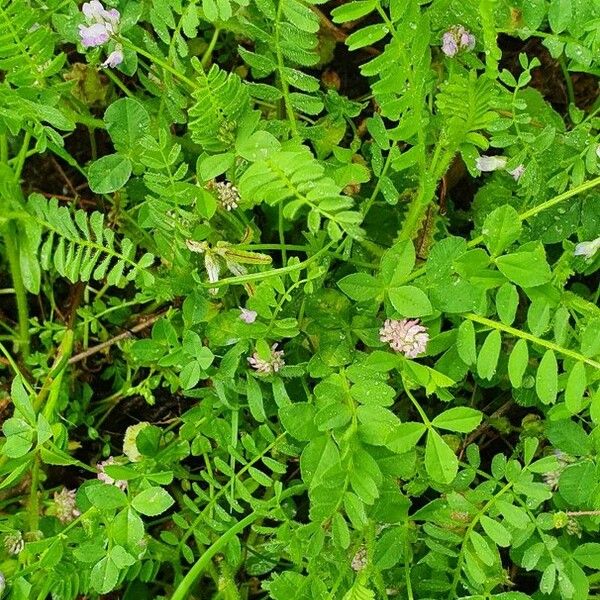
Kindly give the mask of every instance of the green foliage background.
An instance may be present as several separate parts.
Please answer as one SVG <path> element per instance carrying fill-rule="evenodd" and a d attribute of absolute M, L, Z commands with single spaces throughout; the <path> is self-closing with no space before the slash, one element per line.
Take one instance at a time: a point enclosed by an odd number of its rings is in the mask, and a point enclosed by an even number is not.
<path fill-rule="evenodd" d="M 320 600 L 419 599 L 583 600 L 600 594 L 600 317 L 598 284 L 600 220 L 599 98 L 600 2 L 594 0 L 119 0 L 120 29 L 109 44 L 122 43 L 125 58 L 117 69 L 101 68 L 107 48 L 83 50 L 78 33 L 82 8 L 71 0 L 0 0 L 0 413 L 3 436 L 0 442 L 0 598 L 69 600 L 83 597 Z M 420 318 L 430 335 L 426 352 L 411 360 L 380 342 L 379 330 L 386 319 Z M 441 50 L 443 35 L 458 25 L 474 34 L 476 47 L 448 58 Z M 252 369 L 247 357 L 272 360 L 272 344 L 284 352 L 285 367 L 265 375 Z M 55 492 L 77 490 L 70 518 L 61 520 Z M 505 156 L 506 168 L 481 174 L 481 155 Z M 256 312 L 255 322 L 241 320 L 241 308 Z M 236 206 L 222 202 L 226 182 Z"/>

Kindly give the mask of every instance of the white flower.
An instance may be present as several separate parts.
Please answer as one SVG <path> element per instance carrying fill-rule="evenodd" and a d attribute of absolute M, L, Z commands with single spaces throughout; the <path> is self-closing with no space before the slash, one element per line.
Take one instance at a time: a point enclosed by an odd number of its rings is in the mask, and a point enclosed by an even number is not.
<path fill-rule="evenodd" d="M 389 344 L 394 351 L 403 353 L 407 358 L 414 358 L 425 351 L 429 340 L 429 336 L 426 328 L 420 324 L 420 319 L 405 319 L 401 320 L 387 319 L 379 332 L 381 341 Z"/>
<path fill-rule="evenodd" d="M 110 456 L 107 460 L 99 462 L 96 466 L 98 470 L 97 478 L 104 483 L 110 485 L 114 485 L 120 489 L 124 491 L 127 487 L 127 481 L 123 480 L 116 480 L 109 476 L 105 471 L 105 466 L 115 465 L 117 464 L 114 457 Z"/>
<path fill-rule="evenodd" d="M 521 164 L 512 170 L 508 170 L 508 173 L 516 180 L 514 181 L 518 181 L 523 174 L 525 170 L 525 168 L 523 164 Z"/>
<path fill-rule="evenodd" d="M 240 308 L 241 313 L 239 318 L 243 321 L 248 324 L 251 324 L 255 322 L 257 317 L 257 312 L 252 310 L 249 310 L 244 308 Z"/>
<path fill-rule="evenodd" d="M 15 531 L 14 533 L 6 534 L 3 541 L 4 546 L 8 554 L 14 555 L 18 555 L 24 548 L 25 543 L 21 531 Z"/>
<path fill-rule="evenodd" d="M 278 344 L 276 343 L 271 346 L 271 357 L 267 360 L 262 359 L 258 354 L 258 352 L 254 352 L 252 356 L 247 358 L 249 365 L 261 374 L 270 374 L 278 372 L 285 364 L 283 357 L 284 355 L 284 350 L 276 350 Z"/>
<path fill-rule="evenodd" d="M 598 144 L 596 148 L 596 154 L 600 160 L 600 144 Z"/>
<path fill-rule="evenodd" d="M 55 513 L 57 518 L 64 524 L 66 524 L 72 521 L 82 513 L 76 508 L 76 503 L 75 498 L 76 494 L 76 490 L 70 490 L 64 487 L 60 491 L 54 493 Z"/>
<path fill-rule="evenodd" d="M 574 256 L 583 256 L 587 260 L 591 260 L 600 248 L 600 236 L 594 240 L 582 242 L 576 245 L 574 252 Z"/>
<path fill-rule="evenodd" d="M 476 167 L 479 171 L 484 172 L 490 172 L 495 171 L 500 169 L 504 169 L 508 161 L 507 157 L 499 156 L 491 156 L 483 155 L 478 157 L 476 161 Z"/>

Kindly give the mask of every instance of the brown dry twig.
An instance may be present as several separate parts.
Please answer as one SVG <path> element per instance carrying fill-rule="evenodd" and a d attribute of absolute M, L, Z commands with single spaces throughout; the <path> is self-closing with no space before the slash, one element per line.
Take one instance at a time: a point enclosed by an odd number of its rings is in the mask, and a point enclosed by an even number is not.
<path fill-rule="evenodd" d="M 75 355 L 69 359 L 68 364 L 75 364 L 97 353 L 101 352 L 119 342 L 123 340 L 131 337 L 135 334 L 151 326 L 163 316 L 164 316 L 166 311 L 150 316 L 128 330 L 106 341 L 91 347 L 86 350 Z"/>

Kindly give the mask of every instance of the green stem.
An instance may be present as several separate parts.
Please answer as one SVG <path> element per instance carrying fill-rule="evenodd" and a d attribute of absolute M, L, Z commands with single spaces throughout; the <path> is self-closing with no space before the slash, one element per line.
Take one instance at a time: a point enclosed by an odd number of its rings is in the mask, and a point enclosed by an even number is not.
<path fill-rule="evenodd" d="M 482 516 L 484 516 L 499 498 L 512 488 L 514 482 L 509 482 L 496 494 L 489 500 L 477 514 L 468 526 L 462 541 L 460 552 L 457 560 L 457 564 L 450 593 L 449 592 L 448 600 L 454 600 L 458 597 L 457 592 L 458 585 L 460 581 L 460 576 L 462 571 L 465 554 L 466 544 L 470 537 L 471 533 L 475 528 L 479 522 Z"/>
<path fill-rule="evenodd" d="M 28 513 L 29 531 L 34 532 L 38 531 L 39 527 L 39 499 L 38 492 L 40 473 L 40 459 L 36 451 L 33 461 L 33 465 L 31 473 L 31 482 L 29 502 L 27 511 Z"/>
<path fill-rule="evenodd" d="M 287 265 L 287 251 L 285 242 L 284 229 L 283 204 L 281 201 L 278 208 L 278 227 L 279 239 L 281 246 L 281 251 L 282 263 L 284 266 Z"/>
<path fill-rule="evenodd" d="M 565 81 L 566 85 L 569 104 L 576 106 L 576 102 L 574 88 L 572 80 L 563 56 L 559 57 L 559 62 Z"/>
<path fill-rule="evenodd" d="M 19 338 L 18 339 L 19 349 L 24 360 L 29 357 L 30 346 L 29 323 L 29 312 L 27 298 L 27 293 L 23 282 L 18 247 L 18 235 L 15 222 L 11 221 L 6 224 L 4 231 L 4 236 L 9 267 L 15 293 L 17 308 Z"/>
<path fill-rule="evenodd" d="M 293 137 L 297 137 L 298 133 L 295 115 L 293 107 L 291 103 L 289 87 L 284 71 L 285 66 L 283 56 L 281 49 L 280 36 L 280 24 L 285 0 L 279 0 L 274 25 L 275 41 L 275 47 L 278 69 L 278 78 L 281 84 L 281 89 L 285 108 Z"/>
<path fill-rule="evenodd" d="M 202 67 L 206 68 L 210 62 L 212 58 L 212 54 L 216 45 L 221 30 L 219 28 L 215 28 L 212 36 L 208 46 L 202 57 L 201 61 Z"/>
<path fill-rule="evenodd" d="M 403 380 L 403 384 L 405 392 L 417 410 L 423 422 L 428 428 L 431 427 L 431 423 L 426 414 L 418 402 L 411 393 L 406 385 Z"/>
<path fill-rule="evenodd" d="M 554 351 L 578 361 L 583 362 L 596 369 L 600 369 L 600 363 L 577 352 L 563 347 L 555 343 L 538 337 L 526 332 L 520 330 L 472 313 L 464 314 L 464 317 L 470 320 L 494 329 L 505 332 L 513 336 L 527 340 L 535 344 Z"/>
<path fill-rule="evenodd" d="M 231 527 L 201 555 L 197 562 L 192 567 L 180 583 L 171 597 L 171 600 L 189 600 L 192 587 L 208 566 L 213 557 L 221 551 L 234 537 L 248 526 L 258 519 L 260 515 L 255 511 Z"/>

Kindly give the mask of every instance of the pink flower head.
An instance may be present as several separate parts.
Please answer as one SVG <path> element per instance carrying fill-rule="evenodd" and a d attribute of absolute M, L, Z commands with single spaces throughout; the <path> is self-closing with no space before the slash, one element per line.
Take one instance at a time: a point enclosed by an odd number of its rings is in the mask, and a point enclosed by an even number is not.
<path fill-rule="evenodd" d="M 461 25 L 459 26 L 454 26 L 444 33 L 442 37 L 442 50 L 445 55 L 451 58 L 457 55 L 461 51 L 470 51 L 474 49 L 476 41 L 474 36 Z"/>
<path fill-rule="evenodd" d="M 394 351 L 402 353 L 408 358 L 413 358 L 425 352 L 429 338 L 427 329 L 421 325 L 419 319 L 404 319 L 400 320 L 392 319 L 387 319 L 379 332 L 381 342 L 389 344 Z"/>
<path fill-rule="evenodd" d="M 54 493 L 54 498 L 56 517 L 64 524 L 71 522 L 81 514 L 79 510 L 76 507 L 76 491 L 67 489 L 65 486 L 60 491 Z"/>
<path fill-rule="evenodd" d="M 248 324 L 251 324 L 255 322 L 257 317 L 257 312 L 252 310 L 249 310 L 244 308 L 240 308 L 241 313 L 239 318 L 243 321 Z"/>
<path fill-rule="evenodd" d="M 113 34 L 117 33 L 120 20 L 120 14 L 116 9 L 106 10 L 99 0 L 92 0 L 82 5 L 82 11 L 87 25 L 79 25 L 79 33 L 83 46 L 87 48 L 100 46 L 106 43 Z"/>
<path fill-rule="evenodd" d="M 455 56 L 459 51 L 459 47 L 454 34 L 450 31 L 444 33 L 442 40 L 442 50 L 445 55 L 451 58 Z"/>
<path fill-rule="evenodd" d="M 104 483 L 110 485 L 114 485 L 120 489 L 124 491 L 127 487 L 127 481 L 123 480 L 116 480 L 109 476 L 105 471 L 105 467 L 108 466 L 117 464 L 114 457 L 110 456 L 107 460 L 97 463 L 96 467 L 98 470 L 97 478 Z"/>
<path fill-rule="evenodd" d="M 259 356 L 258 352 L 254 352 L 252 356 L 247 358 L 249 365 L 253 368 L 260 374 L 266 375 L 278 372 L 285 364 L 283 357 L 285 352 L 282 350 L 276 350 L 278 344 L 276 343 L 271 346 L 271 357 L 267 360 L 263 359 Z"/>
<path fill-rule="evenodd" d="M 117 66 L 122 63 L 124 58 L 121 44 L 117 46 L 114 51 L 110 53 L 106 60 L 102 63 L 102 67 L 108 67 L 113 68 Z"/>

